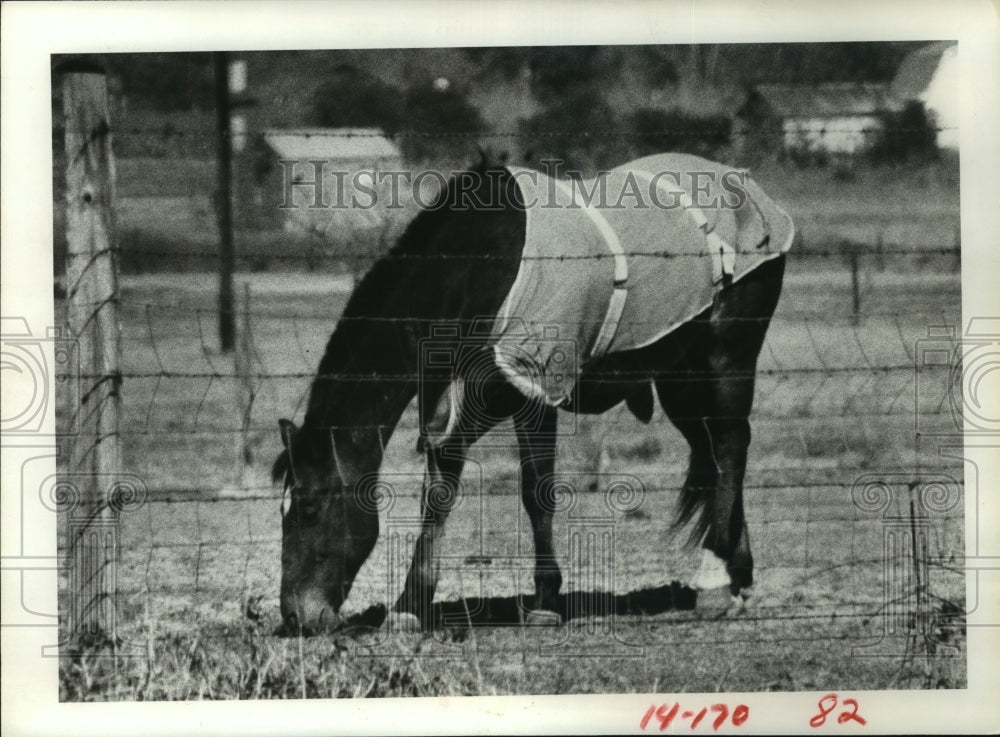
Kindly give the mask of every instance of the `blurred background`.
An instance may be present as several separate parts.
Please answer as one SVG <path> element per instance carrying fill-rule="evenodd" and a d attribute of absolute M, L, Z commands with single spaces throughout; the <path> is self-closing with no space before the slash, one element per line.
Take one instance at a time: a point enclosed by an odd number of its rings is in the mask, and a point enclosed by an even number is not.
<path fill-rule="evenodd" d="M 871 43 L 727 44 L 679 46 L 602 46 L 360 50 L 233 53 L 229 59 L 234 224 L 238 268 L 256 270 L 325 266 L 360 272 L 364 263 L 344 264 L 385 251 L 415 212 L 404 199 L 404 209 L 279 210 L 284 196 L 281 158 L 304 162 L 293 171 L 297 181 L 313 178 L 307 159 L 325 159 L 343 169 L 460 169 L 478 160 L 477 145 L 513 164 L 531 166 L 554 157 L 584 176 L 651 152 L 683 151 L 747 168 L 791 211 L 808 237 L 805 245 L 822 249 L 845 240 L 916 245 L 922 239 L 951 244 L 958 238 L 956 43 L 876 42 Z M 214 71 L 211 53 L 148 53 L 101 56 L 110 77 L 121 267 L 126 272 L 214 269 L 216 159 Z M 56 270 L 61 270 L 65 245 L 60 224 L 65 172 L 60 84 L 53 84 L 54 195 Z M 325 198 L 334 202 L 336 182 L 327 182 Z M 906 223 L 890 217 L 905 205 Z"/>

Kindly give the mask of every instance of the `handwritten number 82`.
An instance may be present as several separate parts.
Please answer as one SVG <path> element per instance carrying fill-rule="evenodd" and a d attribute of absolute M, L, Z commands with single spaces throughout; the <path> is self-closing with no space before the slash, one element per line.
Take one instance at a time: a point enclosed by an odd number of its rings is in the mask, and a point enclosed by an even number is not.
<path fill-rule="evenodd" d="M 826 721 L 827 716 L 837 707 L 838 701 L 838 695 L 831 692 L 818 701 L 819 712 L 811 718 L 809 722 L 810 726 L 815 728 L 823 725 Z M 854 721 L 862 725 L 866 725 L 866 720 L 858 714 L 859 706 L 857 701 L 851 697 L 843 700 L 842 704 L 851 709 L 846 709 L 839 714 L 837 718 L 837 724 L 844 724 L 849 721 Z"/>

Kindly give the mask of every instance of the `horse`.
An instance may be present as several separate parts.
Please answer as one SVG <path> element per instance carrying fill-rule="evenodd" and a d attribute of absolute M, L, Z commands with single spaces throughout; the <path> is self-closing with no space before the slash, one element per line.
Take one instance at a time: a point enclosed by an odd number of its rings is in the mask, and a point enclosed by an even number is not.
<path fill-rule="evenodd" d="M 527 391 L 496 358 L 495 341 L 482 339 L 483 329 L 455 339 L 476 357 L 457 366 L 430 367 L 421 363 L 421 345 L 439 324 L 494 326 L 523 266 L 529 210 L 515 171 L 484 160 L 446 181 L 436 200 L 413 218 L 394 246 L 358 281 L 327 344 L 311 386 L 302 426 L 278 420 L 283 448 L 272 469 L 272 480 L 282 488 L 280 613 L 287 631 L 305 634 L 328 631 L 345 622 L 340 609 L 379 536 L 379 514 L 368 495 L 388 443 L 404 410 L 419 393 L 420 443 L 426 456 L 419 530 L 402 592 L 386 618 L 386 626 L 407 630 L 426 628 L 439 573 L 436 558 L 469 447 L 498 423 L 512 418 L 521 465 L 520 496 L 531 525 L 535 556 L 534 595 L 524 620 L 528 624 L 560 624 L 557 601 L 563 579 L 553 546 L 553 477 L 559 412 L 600 414 L 622 403 L 641 421 L 648 424 L 657 401 L 690 447 L 688 468 L 672 523 L 674 531 L 693 522 L 689 545 L 702 545 L 702 564 L 693 584 L 696 589 L 727 588 L 734 606 L 746 601 L 753 583 L 753 562 L 744 511 L 743 492 L 757 360 L 780 295 L 785 265 L 784 250 L 733 281 L 731 273 L 714 290 L 710 304 L 646 346 L 594 354 L 579 363 L 567 402 L 554 403 Z"/>

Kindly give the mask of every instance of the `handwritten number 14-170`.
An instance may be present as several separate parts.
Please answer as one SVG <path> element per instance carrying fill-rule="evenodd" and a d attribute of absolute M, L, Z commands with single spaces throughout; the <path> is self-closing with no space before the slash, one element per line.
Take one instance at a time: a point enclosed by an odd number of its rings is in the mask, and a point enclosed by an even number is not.
<path fill-rule="evenodd" d="M 640 721 L 640 729 L 646 729 L 651 720 L 655 717 L 660 731 L 665 731 L 676 718 L 691 719 L 690 728 L 696 729 L 710 711 L 717 714 L 711 722 L 712 730 L 718 730 L 729 717 L 733 726 L 739 726 L 746 722 L 749 716 L 749 707 L 743 704 L 737 705 L 731 712 L 728 706 L 724 704 L 714 704 L 710 707 L 704 707 L 696 712 L 687 710 L 681 711 L 680 703 L 674 703 L 671 707 L 666 704 L 656 705 L 651 705 L 647 710 Z"/>

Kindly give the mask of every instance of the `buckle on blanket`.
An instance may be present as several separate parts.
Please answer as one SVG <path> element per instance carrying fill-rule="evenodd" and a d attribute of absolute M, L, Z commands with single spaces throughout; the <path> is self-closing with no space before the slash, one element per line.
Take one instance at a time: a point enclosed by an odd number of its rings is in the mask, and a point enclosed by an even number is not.
<path fill-rule="evenodd" d="M 708 249 L 712 259 L 712 286 L 722 283 L 728 276 L 729 282 L 734 277 L 736 252 L 734 248 L 713 232 L 707 232 L 706 236 Z"/>

